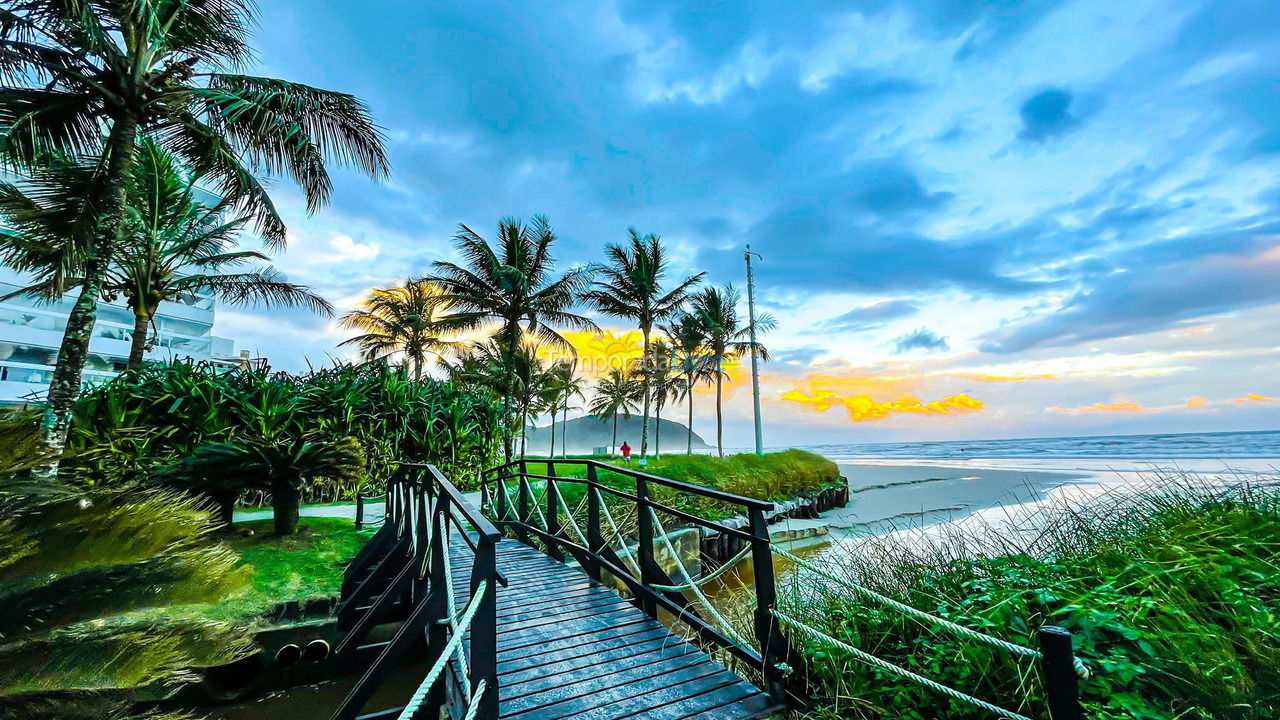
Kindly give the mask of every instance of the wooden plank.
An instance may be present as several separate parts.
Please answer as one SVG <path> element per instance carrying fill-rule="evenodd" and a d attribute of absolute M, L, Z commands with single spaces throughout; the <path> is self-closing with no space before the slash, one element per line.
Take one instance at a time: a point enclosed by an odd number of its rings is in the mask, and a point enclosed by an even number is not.
<path fill-rule="evenodd" d="M 503 717 L 529 716 L 544 720 L 566 717 L 577 717 L 586 710 L 650 693 L 655 686 L 668 687 L 684 684 L 725 671 L 697 654 L 692 654 L 668 659 L 639 667 L 622 669 L 604 676 L 586 676 L 571 684 L 556 683 L 537 692 L 509 700 L 504 696 L 501 703 L 501 713 Z"/>
<path fill-rule="evenodd" d="M 646 692 L 636 694 L 605 704 L 577 711 L 572 717 L 576 720 L 618 720 L 631 717 L 648 717 L 662 707 L 691 698 L 695 698 L 743 681 L 726 670 L 721 669 L 716 672 L 691 679 L 678 678 L 676 683 L 646 683 Z M 563 716 L 537 716 L 537 720 L 560 720 Z"/>
<path fill-rule="evenodd" d="M 669 645 L 674 643 L 666 629 L 639 629 L 627 635 L 609 637 L 584 645 L 562 648 L 541 654 L 498 663 L 498 675 L 503 677 L 533 670 L 540 673 L 545 671 L 550 664 L 554 664 L 558 667 L 572 667 L 579 664 L 584 667 L 599 663 L 595 658 L 603 658 L 608 661 L 607 655 L 634 651 L 635 646 Z"/>
<path fill-rule="evenodd" d="M 775 704 L 771 698 L 749 683 L 743 681 L 739 683 L 655 709 L 653 719 L 682 720 L 749 720 L 768 717 L 785 710 Z M 692 707 L 704 708 L 689 714 L 684 712 Z M 719 703 L 708 708 L 709 703 Z"/>
<path fill-rule="evenodd" d="M 630 644 L 637 635 L 665 637 L 670 632 L 656 623 L 645 618 L 627 626 L 618 626 L 592 634 L 581 635 L 549 641 L 536 646 L 499 650 L 499 672 L 504 668 L 513 669 L 542 665 L 548 662 L 546 656 L 550 654 L 592 652 L 594 648 L 606 648 L 617 647 Z"/>
<path fill-rule="evenodd" d="M 499 645 L 499 660 L 520 658 L 535 654 L 557 643 L 579 645 L 598 641 L 602 637 L 617 635 L 632 625 L 649 628 L 660 625 L 646 616 L 638 618 L 629 618 L 626 623 L 604 628 L 596 628 L 591 631 L 573 635 L 562 635 L 558 638 L 550 635 L 510 638 Z"/>
<path fill-rule="evenodd" d="M 530 686 L 538 681 L 545 683 L 563 683 L 571 678 L 560 677 L 570 672 L 582 676 L 589 670 L 591 674 L 602 675 L 620 667 L 631 668 L 644 666 L 665 659 L 697 653 L 697 649 L 685 643 L 669 642 L 664 638 L 648 642 L 607 651 L 600 651 L 574 658 L 557 658 L 553 663 L 500 676 L 504 697 L 515 698 L 532 691 Z"/>

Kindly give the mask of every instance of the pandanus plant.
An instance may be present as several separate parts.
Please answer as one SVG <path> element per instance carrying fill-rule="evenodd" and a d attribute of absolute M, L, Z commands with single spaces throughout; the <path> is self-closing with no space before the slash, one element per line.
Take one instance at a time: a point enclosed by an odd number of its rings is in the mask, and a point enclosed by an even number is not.
<path fill-rule="evenodd" d="M 280 377 L 266 378 L 250 376 L 250 385 L 246 391 L 235 396 L 231 411 L 235 417 L 237 430 L 231 440 L 201 445 L 172 472 L 173 480 L 186 482 L 201 488 L 218 502 L 224 518 L 228 518 L 239 490 L 246 488 L 265 489 L 271 493 L 275 532 L 279 535 L 293 534 L 298 524 L 302 488 L 306 483 L 322 477 L 356 484 L 365 471 L 365 456 L 359 441 L 354 437 L 332 438 L 310 430 L 303 421 L 299 393 L 293 379 Z"/>

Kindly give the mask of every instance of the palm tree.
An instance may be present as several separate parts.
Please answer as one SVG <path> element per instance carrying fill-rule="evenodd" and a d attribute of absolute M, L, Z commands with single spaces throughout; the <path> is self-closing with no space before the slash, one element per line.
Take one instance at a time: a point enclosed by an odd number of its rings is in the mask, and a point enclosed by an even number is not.
<path fill-rule="evenodd" d="M 710 365 L 709 371 L 714 373 L 716 392 L 717 453 L 723 458 L 723 428 L 722 399 L 723 379 L 726 374 L 725 363 L 751 351 L 751 326 L 743 324 L 737 313 L 740 294 L 731 284 L 723 288 L 707 287 L 692 298 L 691 315 L 695 318 Z M 757 317 L 755 330 L 757 335 L 772 329 L 775 325 L 773 318 L 767 314 Z M 761 358 L 767 360 L 767 349 L 757 341 L 754 348 Z"/>
<path fill-rule="evenodd" d="M 6 4 L 0 38 L 0 159 L 11 168 L 36 172 L 52 158 L 97 158 L 84 182 L 70 239 L 84 252 L 82 290 L 70 314 L 51 383 L 42 434 L 52 460 L 42 475 L 54 471 L 87 354 L 98 301 L 121 236 L 128 180 L 136 160 L 137 140 L 148 136 L 173 153 L 213 185 L 213 191 L 256 221 L 257 230 L 271 243 L 284 243 L 285 227 L 253 169 L 289 174 L 301 187 L 312 211 L 326 203 L 333 187 L 325 164 L 334 159 L 379 178 L 388 170 L 381 134 L 362 103 L 353 96 L 286 81 L 225 72 L 246 62 L 252 54 L 247 42 L 255 16 L 252 0 L 219 0 L 215 2 L 100 2 L 31 0 Z"/>
<path fill-rule="evenodd" d="M 509 462 L 515 455 L 516 427 L 521 441 L 522 454 L 529 411 L 534 409 L 540 393 L 547 380 L 547 372 L 534 347 L 526 343 L 518 344 L 513 353 L 495 338 L 487 342 L 479 343 L 460 353 L 457 362 L 445 365 L 450 378 L 463 384 L 485 388 L 502 399 L 502 412 L 506 429 L 503 435 L 505 457 Z M 515 403 L 514 413 L 511 405 L 513 399 Z"/>
<path fill-rule="evenodd" d="M 668 401 L 678 399 L 682 396 L 685 380 L 673 362 L 676 358 L 675 347 L 667 340 L 659 339 L 652 342 L 652 352 L 653 362 L 650 366 L 647 377 L 652 395 L 655 419 L 654 436 L 654 456 L 660 455 L 661 411 Z"/>
<path fill-rule="evenodd" d="M 673 354 L 673 361 L 682 379 L 678 393 L 687 401 L 687 454 L 692 454 L 693 396 L 694 390 L 699 383 L 709 383 L 713 381 L 712 366 L 706 353 L 703 334 L 697 317 L 687 313 L 683 313 L 671 323 L 662 327 L 662 331 L 671 339 Z"/>
<path fill-rule="evenodd" d="M 610 244 L 606 248 L 608 263 L 597 269 L 601 277 L 583 297 L 607 315 L 631 319 L 637 322 L 643 341 L 642 362 L 648 366 L 654 360 L 650 355 L 650 335 L 655 324 L 677 313 L 692 289 L 706 274 L 700 273 L 684 278 L 671 289 L 664 292 L 662 281 L 670 262 L 665 247 L 658 235 L 651 233 L 641 236 L 635 228 L 629 228 L 627 245 Z M 642 373 L 643 414 L 640 454 L 647 455 L 651 399 L 649 372 Z"/>
<path fill-rule="evenodd" d="M 611 447 L 617 447 L 617 421 L 619 413 L 628 419 L 637 408 L 636 403 L 642 390 L 633 373 L 620 368 L 614 368 L 597 383 L 595 396 L 588 408 L 588 412 L 600 418 L 611 417 L 613 426 Z"/>
<path fill-rule="evenodd" d="M 499 323 L 495 337 L 508 354 L 517 352 L 525 333 L 557 347 L 572 349 L 571 344 L 558 332 L 558 328 L 599 331 L 594 322 L 571 311 L 590 282 L 591 270 L 584 267 L 575 267 L 556 277 L 551 249 L 556 237 L 545 216 L 535 216 L 528 226 L 510 217 L 499 222 L 497 247 L 465 225 L 460 225 L 454 245 L 463 261 L 462 265 L 444 261 L 434 262 L 435 274 L 429 278 L 442 288 L 451 312 L 441 319 L 440 326 L 453 330 L 473 330 L 490 323 Z"/>
<path fill-rule="evenodd" d="M 363 359 L 371 360 L 399 353 L 412 365 L 414 380 L 421 380 L 424 365 L 429 355 L 440 357 L 444 352 L 457 349 L 457 343 L 443 339 L 439 330 L 439 321 L 447 307 L 441 287 L 427 280 L 406 280 L 402 285 L 372 289 L 360 308 L 348 313 L 341 318 L 342 327 L 363 332 L 338 344 L 360 346 Z"/>
<path fill-rule="evenodd" d="M 584 400 L 585 379 L 576 375 L 576 364 L 572 361 L 559 361 L 548 372 L 547 398 L 551 419 L 550 457 L 555 457 L 555 434 L 557 413 L 563 413 L 567 424 L 567 413 L 570 403 L 574 397 Z M 562 438 L 563 453 L 567 455 L 567 439 L 563 431 L 566 426 L 562 423 Z"/>
<path fill-rule="evenodd" d="M 126 214 L 119 248 L 103 283 L 103 294 L 109 298 L 122 293 L 135 317 L 128 368 L 140 368 L 148 343 L 147 334 L 161 303 L 209 293 L 230 304 L 260 302 L 266 305 L 302 306 L 327 315 L 333 311 L 328 302 L 305 287 L 283 281 L 271 267 L 243 272 L 221 272 L 249 262 L 268 260 L 261 252 L 230 250 L 248 217 L 226 219 L 223 206 L 209 206 L 196 199 L 198 176 L 181 166 L 173 156 L 150 139 L 144 139 L 126 191 Z M 79 186 L 73 179 L 70 189 L 57 184 L 69 178 L 91 174 L 92 167 L 64 167 L 65 173 L 47 173 L 27 180 L 25 190 L 15 185 L 0 185 L 0 214 L 7 218 L 13 231 L 3 255 L 10 266 L 33 273 L 36 282 L 10 295 L 33 294 L 54 301 L 83 278 L 83 256 L 62 232 L 73 221 L 77 203 L 59 202 Z"/>

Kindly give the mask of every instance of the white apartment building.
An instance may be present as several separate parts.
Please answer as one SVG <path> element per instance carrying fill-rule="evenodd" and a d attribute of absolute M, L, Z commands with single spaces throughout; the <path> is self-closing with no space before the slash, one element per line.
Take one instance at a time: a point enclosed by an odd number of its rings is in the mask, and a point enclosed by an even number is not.
<path fill-rule="evenodd" d="M 0 404 L 23 404 L 45 398 L 67 319 L 77 296 L 69 294 L 52 303 L 22 296 L 0 301 Z M 145 357 L 156 360 L 185 358 L 240 363 L 232 340 L 213 336 L 214 300 L 206 296 L 196 296 L 184 301 L 170 301 L 161 304 L 151 332 L 154 344 Z M 86 383 L 102 382 L 126 368 L 134 326 L 133 315 L 121 298 L 111 303 L 99 302 L 89 357 L 83 376 Z M 29 284 L 15 271 L 0 264 L 0 297 Z"/>

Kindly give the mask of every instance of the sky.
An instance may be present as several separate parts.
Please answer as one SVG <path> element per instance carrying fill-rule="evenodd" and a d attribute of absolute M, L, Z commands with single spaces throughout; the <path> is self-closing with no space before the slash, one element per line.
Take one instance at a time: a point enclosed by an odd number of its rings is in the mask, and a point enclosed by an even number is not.
<path fill-rule="evenodd" d="M 489 235 L 502 217 L 550 216 L 562 265 L 601 260 L 604 244 L 623 241 L 628 226 L 662 235 L 675 259 L 672 277 L 705 270 L 714 283 L 744 284 L 743 245 L 761 253 L 756 269 L 758 303 L 778 320 L 761 373 L 767 445 L 1071 435 L 1276 429 L 1280 412 L 1280 4 L 1273 0 L 874 0 L 802 3 L 629 0 L 494 2 L 275 0 L 262 6 L 257 72 L 359 95 L 386 131 L 393 175 L 383 184 L 339 171 L 332 205 L 310 217 L 296 188 L 281 179 L 273 193 L 289 224 L 289 246 L 275 261 L 293 281 L 310 285 L 347 310 L 371 287 L 426 273 L 434 260 L 452 258 L 451 239 L 460 222 Z M 351 355 L 335 322 L 299 313 L 224 309 L 215 330 L 288 370 Z M 738 368 L 727 388 L 726 443 L 750 443 L 749 375 Z M 714 436 L 710 395 L 701 393 L 695 404 L 695 431 Z M 626 322 L 599 317 L 610 338 L 624 337 Z"/>

